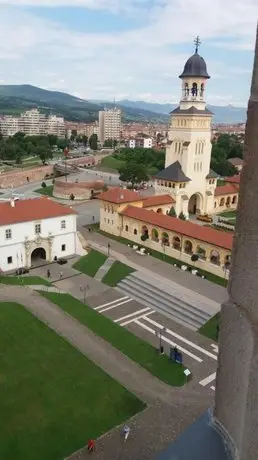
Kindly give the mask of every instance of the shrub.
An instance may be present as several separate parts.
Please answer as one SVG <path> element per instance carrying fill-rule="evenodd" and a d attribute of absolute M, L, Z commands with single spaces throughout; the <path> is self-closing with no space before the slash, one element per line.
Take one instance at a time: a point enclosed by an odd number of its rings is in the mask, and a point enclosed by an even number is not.
<path fill-rule="evenodd" d="M 55 183 L 55 179 L 53 179 L 52 182 L 53 185 Z"/>
<path fill-rule="evenodd" d="M 50 177 L 49 174 L 46 174 L 45 177 L 45 179 L 48 179 Z"/>
<path fill-rule="evenodd" d="M 142 242 L 143 241 L 146 241 L 147 239 L 147 235 L 143 234 L 141 237 Z"/>
<path fill-rule="evenodd" d="M 74 194 L 72 193 L 71 192 L 70 199 L 71 200 L 73 201 L 75 198 Z"/>
<path fill-rule="evenodd" d="M 178 217 L 180 218 L 178 219 L 185 220 L 186 220 L 186 217 L 182 211 L 181 211 Z"/>
<path fill-rule="evenodd" d="M 173 217 L 177 217 L 176 211 L 175 210 L 173 206 L 172 206 L 168 213 L 169 216 Z"/>
<path fill-rule="evenodd" d="M 47 186 L 45 182 L 42 182 L 41 187 L 44 188 Z"/>

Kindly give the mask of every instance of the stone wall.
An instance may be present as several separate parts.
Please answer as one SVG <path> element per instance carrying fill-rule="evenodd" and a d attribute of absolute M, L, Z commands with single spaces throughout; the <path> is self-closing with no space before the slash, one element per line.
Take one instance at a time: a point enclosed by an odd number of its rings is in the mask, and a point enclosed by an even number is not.
<path fill-rule="evenodd" d="M 49 175 L 53 173 L 53 165 L 48 165 L 46 166 L 38 167 L 30 169 L 22 170 L 23 169 L 7 172 L 9 173 L 4 173 L 0 175 L 0 188 L 15 188 L 23 185 L 29 182 L 34 182 L 43 180 L 47 174 Z"/>
<path fill-rule="evenodd" d="M 91 198 L 92 194 L 97 191 L 101 191 L 104 186 L 104 182 L 100 180 L 99 181 L 85 182 L 70 182 L 63 179 L 56 179 L 55 182 L 53 192 L 53 196 L 57 198 L 66 199 L 70 199 L 71 194 L 73 194 L 75 200 L 87 200 Z"/>

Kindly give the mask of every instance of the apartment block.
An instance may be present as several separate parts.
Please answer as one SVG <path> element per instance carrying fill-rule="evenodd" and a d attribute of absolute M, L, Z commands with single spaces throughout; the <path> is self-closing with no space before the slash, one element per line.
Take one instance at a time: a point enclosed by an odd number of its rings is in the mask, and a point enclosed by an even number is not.
<path fill-rule="evenodd" d="M 9 116 L 3 116 L 0 120 L 0 130 L 4 137 L 14 136 L 18 132 L 22 132 L 30 136 L 53 134 L 61 138 L 65 138 L 65 128 L 64 119 L 55 115 L 46 115 L 42 113 L 37 109 L 32 109 L 22 113 L 19 117 Z"/>
<path fill-rule="evenodd" d="M 110 139 L 114 139 L 119 140 L 121 135 L 121 127 L 122 127 L 121 123 L 122 113 L 120 109 L 115 107 L 111 109 L 106 109 L 99 112 L 99 139 L 102 144 L 106 140 Z"/>

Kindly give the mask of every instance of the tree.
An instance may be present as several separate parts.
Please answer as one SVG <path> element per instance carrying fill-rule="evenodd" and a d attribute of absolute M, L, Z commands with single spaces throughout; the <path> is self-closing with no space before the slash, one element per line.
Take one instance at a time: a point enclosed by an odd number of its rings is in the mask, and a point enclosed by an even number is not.
<path fill-rule="evenodd" d="M 103 146 L 107 148 L 113 148 L 114 146 L 114 149 L 117 145 L 117 143 L 118 143 L 116 139 L 110 139 L 112 138 L 108 139 L 104 141 L 104 145 Z"/>
<path fill-rule="evenodd" d="M 119 179 L 123 182 L 128 182 L 132 184 L 132 188 L 133 188 L 135 184 L 139 184 L 143 182 L 147 182 L 149 179 L 147 172 L 147 168 L 143 165 L 139 164 L 135 162 L 127 162 L 123 167 L 119 169 L 119 175 L 120 173 Z"/>
<path fill-rule="evenodd" d="M 77 135 L 77 130 L 74 130 L 74 128 L 71 132 L 70 140 L 73 141 L 76 139 Z"/>
<path fill-rule="evenodd" d="M 178 219 L 185 220 L 186 220 L 186 217 L 182 211 L 181 211 L 178 217 L 180 218 Z"/>
<path fill-rule="evenodd" d="M 46 137 L 48 138 L 49 145 L 53 147 L 53 146 L 57 145 L 58 137 L 56 135 L 50 134 Z"/>
<path fill-rule="evenodd" d="M 97 134 L 92 134 L 90 137 L 89 142 L 90 148 L 93 150 L 97 150 L 98 148 L 98 139 Z"/>
<path fill-rule="evenodd" d="M 175 210 L 173 206 L 172 206 L 169 211 L 168 214 L 169 216 L 173 217 L 177 217 L 176 211 Z"/>
<path fill-rule="evenodd" d="M 87 147 L 88 141 L 88 136 L 84 135 L 82 137 L 82 141 L 85 147 L 86 145 Z"/>
<path fill-rule="evenodd" d="M 238 172 L 236 168 L 227 160 L 225 159 L 218 162 L 214 161 L 214 159 L 212 159 L 211 162 L 211 169 L 213 170 L 219 175 L 223 177 L 226 177 L 236 175 Z"/>

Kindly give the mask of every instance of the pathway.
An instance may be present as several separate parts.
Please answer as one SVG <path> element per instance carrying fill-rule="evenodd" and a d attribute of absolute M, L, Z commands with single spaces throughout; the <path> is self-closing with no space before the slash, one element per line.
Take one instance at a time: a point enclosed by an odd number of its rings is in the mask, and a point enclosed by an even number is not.
<path fill-rule="evenodd" d="M 20 303 L 35 316 L 47 325 L 100 367 L 112 377 L 145 402 L 150 406 L 147 410 L 137 416 L 131 427 L 137 426 L 132 432 L 131 441 L 122 446 L 117 429 L 112 431 L 102 438 L 98 444 L 98 452 L 93 456 L 99 460 L 109 459 L 116 460 L 121 459 L 150 460 L 154 453 L 166 447 L 170 442 L 211 404 L 211 396 L 204 393 L 192 382 L 181 388 L 170 387 L 153 376 L 85 327 L 69 315 L 28 287 L 13 286 L 11 300 Z M 10 290 L 8 286 L 0 285 L 0 301 L 10 301 Z M 72 456 L 73 460 L 85 459 L 85 450 Z"/>
<path fill-rule="evenodd" d="M 104 253 L 108 252 L 107 244 L 110 243 L 110 256 L 140 271 L 153 275 L 153 273 L 170 281 L 172 280 L 178 284 L 194 291 L 216 302 L 221 303 L 227 300 L 228 297 L 226 288 L 220 286 L 205 279 L 202 279 L 182 270 L 153 257 L 145 256 L 140 256 L 132 249 L 123 244 L 111 239 L 96 232 L 88 234 L 87 229 L 81 229 L 82 234 L 84 234 L 88 242 L 89 246 Z"/>
<path fill-rule="evenodd" d="M 116 260 L 108 256 L 108 258 L 104 263 L 99 269 L 95 276 L 94 277 L 97 281 L 101 281 L 108 272 L 115 261 Z"/>

